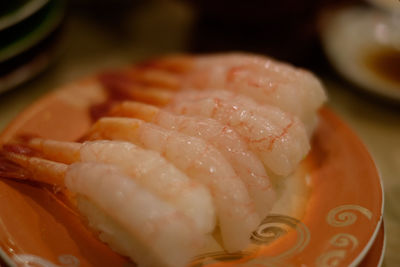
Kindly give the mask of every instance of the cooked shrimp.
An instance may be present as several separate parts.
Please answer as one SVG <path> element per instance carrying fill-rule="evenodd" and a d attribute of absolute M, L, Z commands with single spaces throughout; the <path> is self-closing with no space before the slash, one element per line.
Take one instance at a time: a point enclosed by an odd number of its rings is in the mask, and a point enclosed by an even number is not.
<path fill-rule="evenodd" d="M 26 145 L 40 153 L 40 157 L 60 162 L 70 164 L 74 162 L 98 162 L 116 165 L 139 184 L 165 201 L 173 205 L 194 221 L 196 225 L 202 233 L 211 233 L 215 227 L 215 213 L 211 195 L 208 189 L 203 185 L 189 178 L 167 161 L 157 152 L 143 149 L 129 142 L 109 141 L 106 140 L 80 143 L 56 141 L 37 138 L 28 140 Z"/>
<path fill-rule="evenodd" d="M 106 86 L 112 85 L 116 82 L 123 87 L 128 88 L 134 84 L 138 86 L 174 89 L 184 89 L 188 88 L 199 89 L 211 89 L 228 90 L 248 96 L 259 103 L 276 106 L 299 117 L 305 124 L 310 133 L 313 129 L 316 118 L 316 111 L 327 98 L 320 82 L 314 75 L 309 72 L 269 58 L 261 56 L 241 53 L 229 53 L 204 56 L 172 56 L 146 62 L 132 69 L 121 75 L 115 75 L 111 77 L 106 75 L 104 81 Z"/>
<path fill-rule="evenodd" d="M 89 139 L 103 139 L 124 140 L 132 142 L 145 148 L 154 150 L 159 152 L 177 167 L 183 171 L 190 177 L 207 185 L 213 195 L 224 246 L 226 250 L 231 252 L 243 249 L 249 244 L 249 239 L 252 232 L 258 225 L 261 219 L 254 209 L 254 203 L 250 198 L 246 188 L 242 181 L 234 172 L 230 165 L 218 150 L 201 139 L 189 136 L 170 130 L 164 129 L 154 124 L 135 119 L 125 118 L 103 118 L 95 123 L 89 134 Z"/>
<path fill-rule="evenodd" d="M 132 179 L 121 172 L 116 166 L 97 163 L 76 163 L 68 165 L 9 152 L 6 157 L 23 168 L 29 175 L 22 177 L 2 169 L 2 177 L 15 178 L 19 179 L 25 178 L 60 186 L 64 186 L 73 193 L 77 201 L 77 206 L 82 215 L 87 218 L 90 226 L 100 232 L 99 238 L 119 253 L 128 256 L 140 266 L 147 267 L 163 266 L 168 267 L 185 266 L 202 244 L 203 237 L 190 219 L 171 205 L 158 198 L 139 185 Z"/>
<path fill-rule="evenodd" d="M 131 102 L 125 102 L 117 106 L 112 110 L 111 114 L 115 116 L 123 116 L 137 118 L 154 123 L 164 128 L 177 131 L 192 136 L 201 138 L 217 148 L 228 161 L 236 173 L 242 180 L 246 186 L 250 196 L 255 201 L 256 210 L 262 219 L 266 216 L 275 200 L 275 193 L 272 188 L 267 174 L 262 163 L 254 153 L 250 151 L 246 143 L 231 127 L 222 124 L 216 120 L 208 118 L 194 117 L 178 115 L 168 112 L 153 106 L 137 102 L 129 101 Z"/>

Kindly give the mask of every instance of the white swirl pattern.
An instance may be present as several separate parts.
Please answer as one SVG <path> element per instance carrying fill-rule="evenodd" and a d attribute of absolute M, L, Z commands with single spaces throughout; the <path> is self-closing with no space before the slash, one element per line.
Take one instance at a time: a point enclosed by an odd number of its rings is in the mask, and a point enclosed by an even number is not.
<path fill-rule="evenodd" d="M 256 231 L 254 231 L 250 241 L 257 245 L 265 245 L 269 244 L 290 231 L 296 231 L 296 239 L 294 244 L 286 250 L 276 256 L 264 257 L 260 256 L 256 258 L 251 258 L 250 260 L 240 264 L 236 264 L 237 267 L 261 266 L 276 267 L 292 267 L 286 260 L 292 256 L 301 252 L 308 244 L 310 240 L 310 232 L 306 225 L 297 219 L 285 215 L 271 214 L 265 218 Z M 203 254 L 193 259 L 193 261 L 190 267 L 198 267 L 223 261 L 231 261 L 245 258 L 255 251 L 245 252 L 247 251 L 232 254 L 228 254 L 223 251 L 220 252 L 216 252 Z"/>
<path fill-rule="evenodd" d="M 353 250 L 359 245 L 359 241 L 355 236 L 348 233 L 339 233 L 331 237 L 330 241 L 329 241 L 331 245 L 341 249 L 335 249 L 326 251 L 318 257 L 315 262 L 317 267 L 335 267 L 340 265 L 345 258 L 349 251 Z M 356 222 L 358 218 L 356 213 L 354 211 L 358 212 L 365 216 L 368 220 L 372 220 L 372 212 L 364 207 L 357 205 L 341 205 L 329 211 L 326 218 L 327 223 L 331 226 L 336 227 L 344 227 L 352 225 Z"/>
<path fill-rule="evenodd" d="M 358 245 L 358 241 L 356 237 L 350 234 L 346 233 L 339 233 L 331 238 L 330 240 L 330 244 L 337 247 L 349 247 L 351 244 L 351 250 L 354 250 Z"/>
<path fill-rule="evenodd" d="M 317 258 L 316 262 L 316 266 L 319 267 L 335 267 L 340 265 L 341 261 L 345 258 L 346 254 L 346 250 L 342 249 L 340 250 L 335 250 L 329 251 L 323 254 Z"/>
<path fill-rule="evenodd" d="M 257 244 L 268 244 L 286 234 L 291 230 L 295 230 L 297 234 L 297 240 L 293 247 L 276 256 L 265 258 L 264 257 L 253 259 L 248 262 L 239 265 L 249 267 L 248 263 L 257 266 L 268 266 L 272 267 L 289 266 L 285 260 L 294 255 L 302 251 L 308 244 L 310 240 L 310 233 L 308 228 L 300 221 L 292 217 L 270 214 L 253 234 L 251 240 Z M 347 249 L 354 250 L 359 244 L 356 237 L 347 233 L 338 233 L 331 238 L 329 242 L 332 246 L 339 248 L 328 251 L 324 253 L 317 258 L 315 263 L 317 267 L 334 267 L 339 266 L 342 260 L 346 257 Z M 330 210 L 326 218 L 327 223 L 334 227 L 343 227 L 351 225 L 356 222 L 358 217 L 353 211 L 358 211 L 370 220 L 372 217 L 372 212 L 363 207 L 356 205 L 343 205 Z M 57 265 L 38 256 L 26 254 L 14 255 L 13 260 L 20 266 L 28 267 L 32 266 L 47 267 L 78 267 L 81 263 L 77 258 L 71 255 L 60 255 L 58 259 L 61 265 Z M 234 254 L 227 254 L 221 251 L 201 255 L 195 258 L 190 266 L 193 267 L 198 267 L 218 262 L 237 260 L 249 256 L 249 252 L 241 252 Z"/>
<path fill-rule="evenodd" d="M 329 225 L 336 227 L 343 227 L 348 226 L 354 224 L 358 217 L 357 216 L 353 211 L 358 211 L 370 220 L 371 220 L 372 216 L 372 212 L 369 210 L 361 206 L 357 205 L 343 205 L 335 208 L 330 211 L 329 212 L 326 218 L 327 221 Z"/>

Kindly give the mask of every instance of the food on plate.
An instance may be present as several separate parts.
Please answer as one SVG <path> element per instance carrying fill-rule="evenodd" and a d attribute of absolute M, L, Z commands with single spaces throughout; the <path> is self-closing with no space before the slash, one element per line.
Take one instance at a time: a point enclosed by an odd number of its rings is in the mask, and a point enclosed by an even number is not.
<path fill-rule="evenodd" d="M 264 56 L 241 53 L 222 54 L 199 56 L 182 55 L 178 56 L 171 56 L 148 61 L 132 68 L 125 72 L 106 73 L 100 77 L 107 86 L 117 89 L 127 90 L 132 87 L 137 88 L 165 88 L 174 90 L 181 89 L 185 90 L 189 88 L 206 90 L 227 90 L 248 96 L 260 104 L 272 105 L 297 116 L 305 125 L 310 133 L 316 124 L 316 111 L 322 105 L 326 98 L 322 85 L 312 73 L 272 59 Z"/>
<path fill-rule="evenodd" d="M 251 99 L 245 96 L 227 91 L 220 90 L 208 91 L 197 91 L 189 90 L 176 93 L 172 93 L 162 101 L 165 105 L 166 109 L 175 113 L 185 115 L 206 117 L 215 119 L 222 123 L 231 127 L 245 140 L 252 151 L 257 154 L 271 173 L 279 175 L 287 175 L 292 172 L 297 165 L 304 157 L 310 149 L 307 133 L 303 123 L 297 117 L 285 112 L 274 106 L 258 104 Z M 158 104 L 157 100 L 153 102 L 153 93 L 151 89 L 141 91 L 136 97 L 143 101 Z"/>
<path fill-rule="evenodd" d="M 200 93 L 188 91 L 188 92 L 179 93 L 168 106 L 169 109 L 181 114 L 186 114 L 197 115 L 214 118 L 230 126 L 238 132 L 247 142 L 249 146 L 260 158 L 268 169 L 273 173 L 280 175 L 287 175 L 291 173 L 308 152 L 310 147 L 306 131 L 303 125 L 299 119 L 287 113 L 282 112 L 280 109 L 269 105 L 259 105 L 252 100 L 242 95 L 238 95 L 227 91 L 213 91 Z"/>
<path fill-rule="evenodd" d="M 65 187 L 74 194 L 74 199 L 80 212 L 85 216 L 90 226 L 100 232 L 99 238 L 108 244 L 116 251 L 133 259 L 141 266 L 184 266 L 197 249 L 202 246 L 203 237 L 193 221 L 172 205 L 162 200 L 139 185 L 132 179 L 126 175 L 117 167 L 113 165 L 97 163 L 75 163 L 68 165 L 33 157 L 28 157 L 17 153 L 9 152 L 4 155 L 23 168 L 25 175 L 19 176 L 17 172 L 2 173 L 2 177 L 21 179 L 29 179 L 55 185 L 59 187 Z"/>
<path fill-rule="evenodd" d="M 249 148 L 245 140 L 231 127 L 221 123 L 214 119 L 181 115 L 177 115 L 157 107 L 138 102 L 130 101 L 126 101 L 113 108 L 111 114 L 115 116 L 130 117 L 144 120 L 155 124 L 167 129 L 174 130 L 185 134 L 203 139 L 218 149 L 230 164 L 237 175 L 242 179 L 245 184 L 250 196 L 253 200 L 257 211 L 261 218 L 265 218 L 273 204 L 276 197 L 265 169 L 261 161 Z"/>
<path fill-rule="evenodd" d="M 168 162 L 157 152 L 143 149 L 129 142 L 109 141 L 105 140 L 97 141 L 88 141 L 81 143 L 56 141 L 37 138 L 33 138 L 27 141 L 27 146 L 37 152 L 40 157 L 63 163 L 70 164 L 77 162 L 92 162 L 110 164 L 117 166 L 127 175 L 131 177 L 137 183 L 167 202 L 175 206 L 194 222 L 198 228 L 203 233 L 211 233 L 215 226 L 215 213 L 211 195 L 208 189 L 201 184 L 189 178 L 172 164 Z M 169 187 L 169 191 L 164 189 Z"/>
<path fill-rule="evenodd" d="M 277 203 L 285 205 L 281 198 L 285 177 L 296 179 L 300 164 L 310 149 L 310 140 L 317 116 L 316 112 L 326 98 L 318 80 L 310 73 L 264 57 L 242 54 L 228 54 L 208 56 L 178 56 L 149 61 L 119 71 L 100 74 L 97 81 L 110 97 L 104 104 L 106 108 L 77 142 L 67 142 L 31 136 L 17 139 L 4 145 L 0 155 L 0 177 L 31 180 L 60 187 L 70 192 L 71 203 L 75 204 L 89 227 L 97 231 L 99 238 L 117 252 L 128 257 L 141 266 L 184 267 L 210 239 L 230 253 L 248 249 L 252 233 Z"/>
<path fill-rule="evenodd" d="M 213 196 L 223 241 L 225 249 L 232 252 L 239 250 L 245 247 L 249 244 L 249 237 L 254 230 L 263 219 L 256 212 L 253 200 L 251 199 L 243 182 L 236 174 L 228 162 L 216 148 L 199 138 L 193 137 L 174 131 L 165 129 L 153 124 L 136 119 L 128 118 L 100 118 L 89 132 L 89 139 L 102 139 L 123 140 L 131 142 L 144 148 L 154 150 L 160 153 L 178 168 L 187 174 L 191 178 L 204 184 L 209 188 Z"/>

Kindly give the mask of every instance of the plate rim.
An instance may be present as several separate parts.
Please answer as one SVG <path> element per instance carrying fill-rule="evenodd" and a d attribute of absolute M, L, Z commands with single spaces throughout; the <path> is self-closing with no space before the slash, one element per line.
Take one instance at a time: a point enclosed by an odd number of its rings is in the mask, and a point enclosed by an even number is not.
<path fill-rule="evenodd" d="M 24 52 L 27 51 L 44 39 L 54 31 L 56 30 L 58 26 L 62 21 L 64 16 L 64 12 L 65 4 L 64 0 L 54 0 L 48 3 L 49 7 L 46 14 L 41 19 L 39 24 L 34 27 L 31 31 L 25 33 L 12 43 L 6 45 L 4 48 L 0 49 L 0 62 L 3 63 Z"/>
<path fill-rule="evenodd" d="M 48 0 L 30 0 L 30 1 L 17 8 L 16 10 L 4 16 L 0 16 L 0 31 L 1 31 L 18 23 L 30 16 L 40 9 L 50 1 Z"/>
<path fill-rule="evenodd" d="M 374 243 L 379 232 L 381 227 L 383 226 L 383 221 L 385 197 L 384 192 L 383 181 L 380 169 L 379 168 L 376 163 L 376 161 L 373 155 L 371 154 L 369 149 L 361 139 L 360 139 L 365 149 L 368 153 L 374 163 L 378 175 L 381 191 L 382 197 L 381 202 L 382 200 L 380 211 L 380 218 L 374 231 L 366 245 L 359 255 L 350 265 L 351 266 L 358 266 L 359 264 L 365 257 L 371 248 Z M 384 232 L 384 243 L 383 252 L 385 251 L 386 239 L 386 232 Z M 346 124 L 355 135 L 357 133 Z M 385 253 L 382 253 L 382 262 L 383 260 L 383 254 Z M 357 136 L 359 139 L 358 135 Z"/>
<path fill-rule="evenodd" d="M 334 51 L 336 47 L 330 36 L 334 33 L 342 35 L 345 30 L 341 29 L 340 32 L 333 30 L 333 25 L 342 19 L 341 16 L 344 16 L 348 12 L 360 13 L 365 16 L 379 16 L 386 19 L 391 16 L 383 10 L 364 6 L 355 5 L 351 5 L 333 11 L 332 14 L 328 13 L 327 14 L 329 18 L 325 21 L 324 16 L 321 16 L 321 25 L 323 25 L 319 35 L 323 51 L 329 62 L 331 68 L 343 79 L 361 92 L 382 98 L 385 100 L 392 101 L 400 104 L 400 90 L 397 90 L 392 83 L 389 87 L 386 83 L 382 86 L 377 86 L 364 82 L 357 72 L 356 75 L 353 70 L 361 67 L 363 72 L 367 69 L 366 64 L 364 60 L 361 62 L 359 57 L 352 55 L 353 59 L 350 64 L 346 64 L 335 55 Z M 361 48 L 366 49 L 384 47 L 391 47 L 391 44 L 380 43 L 376 38 L 369 45 Z M 348 44 L 342 47 L 346 52 L 354 50 L 356 48 Z M 377 76 L 373 76 L 374 79 L 381 80 L 381 78 Z M 367 20 L 364 18 L 356 17 L 360 20 L 365 21 Z M 366 73 L 369 75 L 375 75 L 376 74 Z M 373 3 L 373 0 L 368 1 Z"/>

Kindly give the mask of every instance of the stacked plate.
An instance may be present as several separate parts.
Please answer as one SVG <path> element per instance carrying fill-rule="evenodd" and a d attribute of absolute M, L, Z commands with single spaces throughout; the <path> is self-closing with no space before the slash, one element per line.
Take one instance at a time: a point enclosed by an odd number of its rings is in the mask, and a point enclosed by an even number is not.
<path fill-rule="evenodd" d="M 55 51 L 55 46 L 61 22 L 64 14 L 65 4 L 63 0 L 15 0 L 0 2 L 0 93 L 6 90 L 14 87 L 29 79 L 43 70 L 54 57 Z"/>
<path fill-rule="evenodd" d="M 331 63 L 341 75 L 361 88 L 371 93 L 382 96 L 389 100 L 400 101 L 400 5 L 398 1 L 392 0 L 368 0 L 372 5 L 360 5 L 340 7 L 336 9 L 332 9 L 323 14 L 322 19 L 322 30 L 321 34 L 323 46 L 328 57 Z"/>

